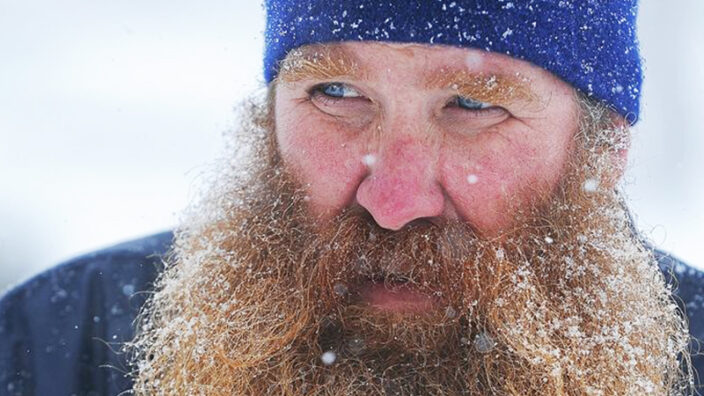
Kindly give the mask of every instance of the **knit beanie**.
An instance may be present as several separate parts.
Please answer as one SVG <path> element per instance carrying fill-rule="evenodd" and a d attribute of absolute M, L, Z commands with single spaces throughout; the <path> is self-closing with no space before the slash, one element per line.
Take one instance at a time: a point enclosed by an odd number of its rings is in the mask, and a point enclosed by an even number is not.
<path fill-rule="evenodd" d="M 264 74 L 267 84 L 277 76 L 279 64 L 290 50 L 307 44 L 348 41 L 374 41 L 437 44 L 480 49 L 509 55 L 515 58 L 528 61 L 551 72 L 587 95 L 604 102 L 634 125 L 638 118 L 642 76 L 642 68 L 636 33 L 637 0 L 354 0 L 265 0 L 267 15 L 265 38 Z"/>

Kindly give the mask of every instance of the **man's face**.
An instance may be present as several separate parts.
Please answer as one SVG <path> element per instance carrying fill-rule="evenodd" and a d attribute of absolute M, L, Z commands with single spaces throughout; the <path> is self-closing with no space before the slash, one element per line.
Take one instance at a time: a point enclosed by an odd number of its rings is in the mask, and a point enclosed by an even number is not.
<path fill-rule="evenodd" d="M 305 48 L 290 55 L 285 62 L 276 91 L 275 110 L 276 135 L 282 159 L 306 188 L 310 210 L 325 220 L 347 208 L 360 205 L 369 212 L 380 227 L 396 231 L 417 219 L 443 220 L 460 218 L 481 235 L 492 236 L 513 225 L 516 210 L 551 192 L 561 176 L 570 152 L 578 120 L 576 98 L 572 88 L 548 72 L 520 60 L 479 50 L 436 46 L 371 43 L 348 43 Z"/>
<path fill-rule="evenodd" d="M 249 144 L 254 148 L 244 170 L 227 157 L 208 194 L 191 209 L 176 237 L 173 254 L 145 310 L 133 346 L 137 394 L 325 394 L 329 395 L 466 394 L 476 395 L 665 394 L 681 385 L 677 357 L 687 345 L 686 331 L 651 255 L 632 234 L 628 216 L 610 182 L 617 171 L 613 164 L 623 130 L 614 129 L 606 109 L 576 97 L 571 88 L 546 72 L 518 60 L 474 50 L 430 46 L 360 43 L 307 47 L 289 54 L 265 106 L 252 106 L 249 120 L 230 143 L 233 151 Z"/>

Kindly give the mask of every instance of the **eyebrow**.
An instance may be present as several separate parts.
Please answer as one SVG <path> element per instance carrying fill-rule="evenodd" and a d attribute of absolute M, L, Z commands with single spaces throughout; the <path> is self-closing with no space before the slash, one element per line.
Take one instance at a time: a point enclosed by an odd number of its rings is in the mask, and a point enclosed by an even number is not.
<path fill-rule="evenodd" d="M 472 72 L 461 70 L 445 72 L 442 68 L 439 73 L 432 74 L 425 82 L 425 88 L 430 89 L 451 89 L 458 95 L 494 105 L 501 105 L 519 102 L 530 103 L 538 103 L 538 97 L 529 86 L 527 78 L 521 78 L 520 75 L 513 76 L 502 74 Z"/>
<path fill-rule="evenodd" d="M 362 79 L 367 78 L 367 73 L 359 64 L 354 55 L 345 50 L 344 48 L 321 45 L 315 45 L 291 51 L 280 64 L 278 79 L 283 82 L 288 83 L 296 82 L 307 79 L 331 79 L 343 77 Z"/>
<path fill-rule="evenodd" d="M 519 102 L 531 104 L 539 102 L 538 97 L 528 85 L 528 80 L 517 75 L 513 76 L 503 74 L 476 72 L 472 72 L 464 70 L 449 70 L 442 68 L 432 72 L 425 78 L 424 85 L 425 89 L 448 89 L 454 91 L 458 95 L 494 105 L 506 105 Z M 292 50 L 280 64 L 278 80 L 285 83 L 293 83 L 308 79 L 327 80 L 339 78 L 365 79 L 369 76 L 370 72 L 360 65 L 355 55 L 340 46 L 314 45 Z"/>

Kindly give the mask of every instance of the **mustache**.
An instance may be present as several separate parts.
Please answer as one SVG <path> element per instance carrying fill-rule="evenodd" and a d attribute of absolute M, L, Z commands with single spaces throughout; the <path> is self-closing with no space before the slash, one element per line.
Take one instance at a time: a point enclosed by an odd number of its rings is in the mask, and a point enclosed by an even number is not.
<path fill-rule="evenodd" d="M 370 283 L 383 284 L 387 287 L 410 286 L 422 293 L 433 296 L 447 304 L 456 303 L 462 298 L 462 287 L 458 287 L 491 243 L 481 238 L 466 224 L 459 221 L 434 219 L 418 219 L 395 231 L 381 228 L 364 208 L 354 207 L 345 210 L 317 233 L 320 244 L 316 268 L 311 271 L 318 275 L 316 283 L 322 293 L 319 297 L 330 309 L 340 304 L 353 302 L 356 293 L 362 285 Z"/>

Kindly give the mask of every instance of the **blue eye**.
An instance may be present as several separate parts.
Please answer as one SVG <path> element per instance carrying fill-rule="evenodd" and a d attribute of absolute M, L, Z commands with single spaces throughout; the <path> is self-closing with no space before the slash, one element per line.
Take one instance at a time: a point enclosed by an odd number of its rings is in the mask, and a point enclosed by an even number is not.
<path fill-rule="evenodd" d="M 319 92 L 330 97 L 337 98 L 352 98 L 361 97 L 361 94 L 354 89 L 342 83 L 329 83 L 325 84 L 322 84 L 314 88 L 314 90 Z"/>
<path fill-rule="evenodd" d="M 487 103 L 476 100 L 466 97 L 460 96 L 456 96 L 455 103 L 458 107 L 469 110 L 480 110 L 490 108 L 493 106 Z"/>

